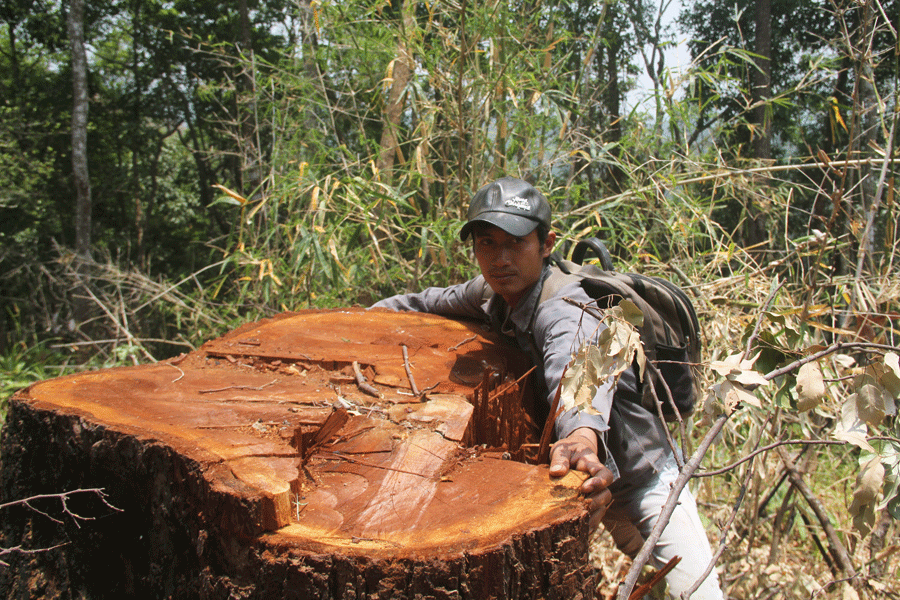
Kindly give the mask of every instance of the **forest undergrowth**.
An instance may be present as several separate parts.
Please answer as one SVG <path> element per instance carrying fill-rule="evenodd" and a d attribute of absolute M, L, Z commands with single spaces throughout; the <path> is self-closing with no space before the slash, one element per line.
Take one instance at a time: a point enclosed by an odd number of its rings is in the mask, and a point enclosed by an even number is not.
<path fill-rule="evenodd" d="M 722 552 L 715 566 L 727 597 L 752 599 L 853 598 L 897 598 L 900 594 L 900 532 L 887 507 L 889 499 L 875 491 L 871 498 L 878 506 L 869 516 L 869 526 L 860 528 L 860 491 L 866 463 L 873 456 L 861 447 L 839 441 L 834 428 L 852 391 L 850 384 L 871 359 L 864 353 L 849 351 L 831 353 L 824 380 L 828 389 L 820 404 L 810 411 L 800 403 L 792 383 L 780 380 L 778 390 L 756 392 L 761 405 L 745 407 L 732 415 L 703 460 L 702 465 L 689 485 L 696 497 L 714 553 Z M 803 287 L 783 286 L 773 295 L 779 260 L 760 268 L 747 255 L 739 274 L 705 279 L 688 288 L 700 316 L 704 339 L 704 382 L 707 389 L 715 384 L 715 373 L 709 365 L 741 349 L 753 332 L 763 332 L 753 353 L 759 353 L 758 365 L 780 362 L 765 353 L 787 354 L 825 348 L 842 338 L 847 343 L 875 343 L 896 353 L 898 332 L 891 324 L 900 295 L 900 281 L 892 274 L 862 284 L 864 295 L 886 312 L 873 311 L 867 318 L 851 319 L 844 329 L 834 318 L 833 305 L 802 306 Z M 600 529 L 592 540 L 592 558 L 603 579 L 598 597 L 613 599 L 633 562 L 616 549 L 610 536 Z M 709 422 L 700 407 L 691 422 L 685 445 L 688 456 L 707 432 Z M 852 278 L 834 278 L 814 296 L 819 300 L 847 298 L 846 291 L 855 284 Z M 677 271 L 658 264 L 655 274 L 677 280 Z M 648 597 L 665 598 L 665 583 L 658 583 Z M 850 574 L 835 555 L 843 553 L 856 568 Z M 657 569 L 644 567 L 639 583 L 651 580 Z M 896 445 L 897 433 L 889 430 L 884 438 Z M 788 474 L 788 460 L 797 476 L 793 483 Z M 834 531 L 826 531 L 824 518 Z"/>

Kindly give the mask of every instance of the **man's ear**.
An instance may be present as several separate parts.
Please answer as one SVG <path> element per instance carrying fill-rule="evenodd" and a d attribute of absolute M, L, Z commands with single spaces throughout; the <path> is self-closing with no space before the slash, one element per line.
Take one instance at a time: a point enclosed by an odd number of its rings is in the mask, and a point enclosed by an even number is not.
<path fill-rule="evenodd" d="M 544 242 L 544 246 L 542 250 L 542 257 L 546 258 L 549 257 L 553 250 L 555 244 L 556 236 L 555 231 L 549 231 L 546 238 Z"/>

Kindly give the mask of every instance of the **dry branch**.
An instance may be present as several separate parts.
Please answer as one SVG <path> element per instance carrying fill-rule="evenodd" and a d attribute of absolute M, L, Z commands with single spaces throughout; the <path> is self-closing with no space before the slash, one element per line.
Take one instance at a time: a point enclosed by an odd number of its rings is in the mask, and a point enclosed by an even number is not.
<path fill-rule="evenodd" d="M 123 512 L 107 500 L 107 495 L 103 488 L 84 488 L 53 494 L 40 494 L 21 499 L 0 504 L 0 510 L 18 506 L 25 506 L 30 510 L 47 518 L 55 523 L 62 524 L 61 520 L 36 507 L 30 503 L 42 500 L 56 499 L 60 501 L 62 514 L 72 518 L 77 527 L 80 521 L 93 521 L 96 517 L 90 517 L 79 514 L 69 508 L 68 503 L 69 497 L 77 494 L 88 493 L 93 494 L 108 508 L 115 512 Z M 67 544 L 67 542 L 44 548 L 24 549 L 19 545 L 8 548 L 0 548 L 0 557 L 15 553 L 26 554 L 34 554 L 48 552 Z M 0 559 L 0 566 L 10 566 L 4 560 Z"/>
<path fill-rule="evenodd" d="M 847 549 L 841 541 L 820 501 L 805 482 L 784 447 L 779 446 L 776 450 L 781 458 L 792 484 L 804 498 L 815 514 L 825 533 L 831 547 L 833 556 L 848 579 L 855 580 L 857 574 Z"/>

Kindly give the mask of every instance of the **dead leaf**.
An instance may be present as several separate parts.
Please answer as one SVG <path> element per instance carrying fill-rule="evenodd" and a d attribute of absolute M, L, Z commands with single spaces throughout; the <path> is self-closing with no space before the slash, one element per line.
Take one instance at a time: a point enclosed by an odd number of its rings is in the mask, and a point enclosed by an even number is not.
<path fill-rule="evenodd" d="M 856 403 L 856 410 L 860 419 L 868 425 L 876 428 L 883 422 L 885 415 L 884 407 L 885 405 L 884 395 L 880 386 L 870 384 L 866 384 L 859 387 L 856 392 L 847 399 L 854 399 Z"/>
<path fill-rule="evenodd" d="M 614 384 L 622 372 L 629 368 L 637 356 L 642 377 L 646 361 L 644 356 L 639 334 L 632 324 L 623 318 L 624 310 L 621 304 L 605 311 L 602 321 L 606 326 L 598 335 L 596 343 L 586 342 L 575 352 L 563 378 L 560 399 L 564 410 L 577 409 L 592 414 L 598 414 L 592 403 L 599 387 Z M 627 310 L 640 312 L 635 305 L 633 308 L 626 306 Z"/>
<path fill-rule="evenodd" d="M 842 440 L 850 443 L 870 452 L 874 453 L 874 449 L 867 440 L 868 431 L 865 423 L 860 419 L 857 409 L 857 403 L 854 394 L 845 401 L 842 407 L 841 419 L 836 425 L 833 434 L 836 439 Z"/>
<path fill-rule="evenodd" d="M 714 393 L 722 402 L 728 412 L 733 411 L 741 402 L 761 409 L 761 404 L 756 395 L 746 389 L 739 383 L 727 380 L 713 386 Z"/>
<path fill-rule="evenodd" d="M 849 510 L 853 518 L 854 527 L 864 537 L 868 535 L 874 526 L 876 517 L 875 508 L 875 503 L 884 481 L 885 469 L 877 455 L 863 465 L 857 478 L 857 484 Z"/>
<path fill-rule="evenodd" d="M 887 352 L 883 357 L 882 361 L 871 364 L 866 368 L 866 373 L 870 379 L 869 383 L 873 383 L 884 390 L 884 410 L 886 414 L 893 415 L 897 413 L 895 400 L 900 400 L 900 364 L 898 364 L 898 354 L 891 352 Z"/>
<path fill-rule="evenodd" d="M 637 306 L 631 301 L 627 299 L 623 299 L 619 305 L 622 310 L 622 318 L 627 322 L 637 328 L 642 327 L 644 319 L 643 314 Z"/>
<path fill-rule="evenodd" d="M 728 379 L 740 383 L 743 387 L 758 386 L 764 386 L 768 384 L 768 380 L 761 374 L 754 370 L 742 370 L 728 376 Z"/>
<path fill-rule="evenodd" d="M 801 366 L 798 372 L 797 379 L 798 408 L 801 412 L 813 409 L 821 403 L 825 396 L 826 391 L 823 377 L 821 369 L 817 361 L 812 361 Z"/>

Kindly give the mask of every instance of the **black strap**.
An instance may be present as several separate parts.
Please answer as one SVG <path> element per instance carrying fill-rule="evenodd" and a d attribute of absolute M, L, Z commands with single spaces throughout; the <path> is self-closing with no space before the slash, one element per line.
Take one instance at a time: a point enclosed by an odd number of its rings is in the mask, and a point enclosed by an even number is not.
<path fill-rule="evenodd" d="M 603 242 L 598 238 L 594 237 L 590 237 L 576 243 L 572 255 L 572 261 L 579 265 L 583 264 L 583 261 L 588 250 L 592 250 L 600 262 L 602 269 L 606 271 L 614 271 L 614 267 L 611 255 Z"/>

